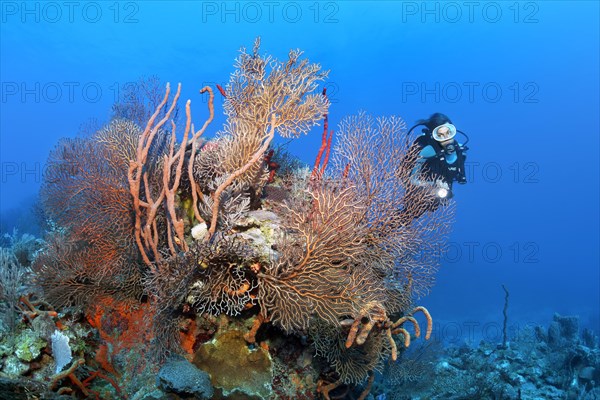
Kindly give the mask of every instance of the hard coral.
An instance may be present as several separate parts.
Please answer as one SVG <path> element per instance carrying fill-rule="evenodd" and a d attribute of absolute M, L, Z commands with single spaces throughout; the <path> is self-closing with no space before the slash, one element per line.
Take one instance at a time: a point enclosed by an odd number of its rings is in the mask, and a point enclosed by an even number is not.
<path fill-rule="evenodd" d="M 268 352 L 260 347 L 250 350 L 244 338 L 244 332 L 237 330 L 231 330 L 222 333 L 215 337 L 212 341 L 201 346 L 194 356 L 194 364 L 201 369 L 209 373 L 214 386 L 222 389 L 224 396 L 236 391 L 266 399 L 270 397 L 272 374 L 271 359 Z"/>

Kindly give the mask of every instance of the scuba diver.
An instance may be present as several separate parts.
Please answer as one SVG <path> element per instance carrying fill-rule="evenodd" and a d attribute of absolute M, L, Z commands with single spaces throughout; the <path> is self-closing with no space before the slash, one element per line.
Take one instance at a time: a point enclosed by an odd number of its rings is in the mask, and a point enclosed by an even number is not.
<path fill-rule="evenodd" d="M 417 189 L 408 189 L 404 201 L 404 206 L 400 213 L 402 223 L 407 224 L 420 217 L 427 211 L 434 211 L 441 205 L 446 203 L 453 195 L 452 191 L 453 181 L 463 185 L 467 182 L 465 174 L 466 144 L 469 139 L 466 134 L 455 127 L 447 116 L 441 113 L 434 113 L 428 119 L 420 120 L 408 131 L 407 140 L 414 129 L 419 126 L 425 126 L 422 130 L 423 134 L 417 137 L 409 149 L 408 156 L 405 161 L 409 163 L 406 167 L 411 168 L 409 179 L 404 183 Z M 429 204 L 423 204 L 422 200 L 424 191 L 429 191 L 435 195 L 434 200 Z M 467 140 L 461 145 L 455 138 L 457 132 L 465 136 Z M 419 206 L 412 206 L 414 201 L 418 201 Z"/>

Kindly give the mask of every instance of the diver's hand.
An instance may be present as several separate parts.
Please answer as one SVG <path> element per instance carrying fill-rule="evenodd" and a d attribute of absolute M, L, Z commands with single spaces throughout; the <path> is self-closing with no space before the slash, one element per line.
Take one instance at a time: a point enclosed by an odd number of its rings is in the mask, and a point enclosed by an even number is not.
<path fill-rule="evenodd" d="M 443 188 L 447 190 L 449 190 L 450 189 L 448 184 L 440 179 L 439 179 L 437 180 L 436 180 L 434 185 L 432 185 L 436 188 Z"/>

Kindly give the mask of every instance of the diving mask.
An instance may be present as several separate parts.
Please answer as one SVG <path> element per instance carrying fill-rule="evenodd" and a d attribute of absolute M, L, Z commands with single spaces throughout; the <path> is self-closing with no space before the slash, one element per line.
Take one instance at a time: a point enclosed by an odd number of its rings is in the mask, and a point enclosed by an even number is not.
<path fill-rule="evenodd" d="M 452 139 L 456 135 L 457 131 L 454 125 L 449 123 L 445 123 L 437 127 L 432 131 L 432 135 L 435 140 L 439 142 L 443 142 Z"/>

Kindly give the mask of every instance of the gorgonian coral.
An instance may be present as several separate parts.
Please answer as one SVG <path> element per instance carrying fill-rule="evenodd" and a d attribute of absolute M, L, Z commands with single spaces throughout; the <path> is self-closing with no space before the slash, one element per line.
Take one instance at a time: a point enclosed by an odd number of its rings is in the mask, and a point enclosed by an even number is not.
<path fill-rule="evenodd" d="M 125 120 L 116 120 L 90 137 L 61 140 L 49 157 L 41 191 L 41 200 L 46 214 L 58 228 L 49 234 L 47 247 L 37 259 L 34 266 L 37 272 L 37 279 L 46 292 L 47 298 L 58 306 L 74 305 L 79 306 L 93 302 L 96 294 L 120 292 L 138 297 L 141 287 L 139 280 L 141 276 L 133 234 L 132 204 L 126 177 L 127 166 L 126 159 L 134 152 L 140 130 L 135 124 Z"/>

